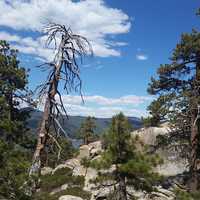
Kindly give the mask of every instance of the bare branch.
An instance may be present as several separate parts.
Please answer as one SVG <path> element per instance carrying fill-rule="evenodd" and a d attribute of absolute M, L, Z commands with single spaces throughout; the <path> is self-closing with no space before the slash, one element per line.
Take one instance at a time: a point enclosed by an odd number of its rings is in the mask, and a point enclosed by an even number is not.
<path fill-rule="evenodd" d="M 47 36 L 46 45 L 54 44 L 55 50 L 55 55 L 53 61 L 48 63 L 47 62 L 37 67 L 44 69 L 50 69 L 46 82 L 37 87 L 36 90 L 40 92 L 38 92 L 38 96 L 40 100 L 45 97 L 45 101 L 44 110 L 42 121 L 38 133 L 38 141 L 36 149 L 34 155 L 33 159 L 33 163 L 31 169 L 35 168 L 36 173 L 40 171 L 42 161 L 41 158 L 41 153 L 45 151 L 45 149 L 48 139 L 51 138 L 59 147 L 59 145 L 56 139 L 56 136 L 59 136 L 61 132 L 68 136 L 64 129 L 59 121 L 64 113 L 67 117 L 67 112 L 64 106 L 61 93 L 59 90 L 59 84 L 62 76 L 62 83 L 64 80 L 63 89 L 68 93 L 72 91 L 79 92 L 82 98 L 81 88 L 82 90 L 82 82 L 80 77 L 80 73 L 79 64 L 84 56 L 93 55 L 92 49 L 90 43 L 86 38 L 73 33 L 71 29 L 59 24 L 54 23 L 50 23 L 45 29 Z M 54 127 L 56 134 L 50 136 L 49 130 L 52 126 Z M 59 104 L 56 100 L 56 94 L 59 98 Z"/>
<path fill-rule="evenodd" d="M 57 160 L 60 160 L 60 156 L 61 154 L 62 148 L 57 140 L 52 134 L 48 133 L 48 135 L 53 141 L 57 146 L 59 150 L 58 151 Z"/>

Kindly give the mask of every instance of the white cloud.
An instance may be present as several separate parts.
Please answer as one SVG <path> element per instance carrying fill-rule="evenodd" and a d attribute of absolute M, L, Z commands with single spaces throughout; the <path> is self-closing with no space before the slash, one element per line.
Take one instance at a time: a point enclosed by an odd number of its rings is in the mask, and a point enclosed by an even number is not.
<path fill-rule="evenodd" d="M 64 95 L 63 97 L 62 95 L 63 102 L 68 114 L 74 116 L 91 116 L 103 118 L 109 118 L 116 114 L 120 113 L 118 112 L 123 112 L 126 116 L 133 117 L 137 117 L 146 116 L 147 112 L 143 107 L 150 102 L 153 98 L 146 96 L 135 96 L 133 95 L 129 96 L 125 96 L 118 98 L 111 98 L 100 96 L 85 96 L 84 98 L 85 102 L 83 103 L 80 96 Z M 39 111 L 44 109 L 44 104 L 45 100 L 43 99 L 38 106 Z M 26 102 L 25 104 L 21 104 L 21 107 L 25 107 L 27 106 Z M 56 100 L 59 102 L 59 98 L 57 96 Z"/>
<path fill-rule="evenodd" d="M 146 116 L 146 111 L 141 109 L 131 109 L 120 107 L 96 107 L 81 105 L 77 105 L 65 104 L 66 107 L 69 114 L 69 115 L 78 116 L 91 116 L 103 118 L 109 118 L 119 113 L 119 112 L 123 112 L 126 116 L 133 117 L 133 116 L 136 117 Z"/>
<path fill-rule="evenodd" d="M 130 95 L 124 96 L 117 98 L 111 98 L 95 95 L 91 96 L 83 96 L 85 103 L 94 103 L 99 105 L 114 106 L 119 105 L 119 106 L 123 105 L 124 106 L 126 105 L 137 106 L 146 102 L 148 102 L 152 100 L 152 97 L 146 96 L 142 96 Z M 81 104 L 82 102 L 82 100 L 80 96 L 64 95 L 63 98 L 64 103 L 69 104 Z"/>
<path fill-rule="evenodd" d="M 69 104 L 65 102 L 64 105 L 67 111 L 68 115 L 75 116 L 92 116 L 100 118 L 110 118 L 114 115 L 119 114 L 117 113 L 123 112 L 126 116 L 131 117 L 136 117 L 147 116 L 147 112 L 146 110 L 137 108 L 138 109 L 133 108 L 129 108 L 121 106 L 97 106 L 82 104 L 83 105 L 73 104 Z M 38 109 L 43 111 L 44 107 L 44 102 L 38 105 Z M 27 107 L 28 106 L 27 103 L 21 102 L 20 107 L 21 108 Z"/>
<path fill-rule="evenodd" d="M 80 96 L 64 95 L 62 96 L 63 102 L 69 114 L 72 115 L 88 116 L 88 115 L 92 116 L 105 118 L 110 117 L 122 111 L 125 115 L 130 116 L 135 116 L 139 117 L 147 115 L 145 110 L 140 107 L 142 107 L 146 104 L 148 104 L 152 99 L 151 97 L 145 96 L 140 96 L 130 95 L 124 96 L 117 98 L 111 98 L 95 95 L 88 96 L 84 96 L 84 104 Z"/>
<path fill-rule="evenodd" d="M 45 59 L 50 60 L 53 58 L 54 51 L 52 49 L 48 49 L 44 47 L 44 44 L 45 36 L 41 37 L 38 37 L 38 38 L 34 40 L 33 38 L 29 37 L 22 37 L 18 35 L 11 34 L 7 32 L 3 31 L 0 31 L 0 38 L 1 40 L 5 40 L 12 43 L 12 47 L 17 49 L 22 53 L 27 54 L 31 54 L 35 56 L 37 56 L 37 60 L 39 58 L 43 60 Z"/>
<path fill-rule="evenodd" d="M 19 42 L 22 38 L 16 35 L 12 35 L 6 32 L 2 31 L 0 33 L 0 39 L 3 39 L 10 42 Z"/>
<path fill-rule="evenodd" d="M 71 27 L 73 31 L 88 38 L 92 45 L 96 56 L 106 57 L 111 56 L 120 56 L 120 51 L 116 50 L 115 47 L 127 44 L 123 42 L 113 42 L 107 39 L 107 36 L 111 36 L 126 33 L 129 31 L 131 26 L 129 17 L 124 13 L 121 10 L 108 7 L 103 0 L 87 0 L 83 1 L 61 0 L 57 1 L 53 0 L 4 0 L 0 0 L 0 25 L 9 27 L 13 29 L 17 32 L 23 30 L 35 33 L 36 32 L 41 32 L 47 20 L 57 23 L 63 24 Z M 49 53 L 51 52 L 45 50 L 42 45 L 43 38 L 39 36 L 35 39 L 31 38 L 22 38 L 22 41 L 17 34 L 7 36 L 5 32 L 0 35 L 5 39 L 14 40 L 18 43 L 17 47 L 25 53 L 30 53 L 36 55 L 38 55 L 43 58 L 49 59 Z"/>
<path fill-rule="evenodd" d="M 148 58 L 148 56 L 144 54 L 140 53 L 139 52 L 136 56 L 137 59 L 140 60 L 147 60 Z"/>

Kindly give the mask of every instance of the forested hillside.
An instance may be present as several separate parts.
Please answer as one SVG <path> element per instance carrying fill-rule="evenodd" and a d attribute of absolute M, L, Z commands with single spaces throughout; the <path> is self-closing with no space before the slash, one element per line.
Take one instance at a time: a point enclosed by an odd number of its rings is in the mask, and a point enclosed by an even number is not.
<path fill-rule="evenodd" d="M 66 133 L 68 133 L 70 137 L 75 138 L 76 138 L 78 131 L 79 130 L 81 125 L 86 118 L 87 117 L 77 116 L 62 116 L 64 117 L 63 128 L 65 129 Z M 36 133 L 38 126 L 42 117 L 42 112 L 37 110 L 32 110 L 30 114 L 30 117 L 27 122 L 28 122 L 28 127 L 33 131 L 31 132 Z M 111 120 L 111 118 L 96 118 L 94 119 L 96 126 L 95 130 L 96 134 L 101 134 L 109 127 Z M 142 123 L 140 119 L 136 117 L 129 117 L 128 120 L 132 127 L 132 129 L 137 129 L 142 127 Z"/>

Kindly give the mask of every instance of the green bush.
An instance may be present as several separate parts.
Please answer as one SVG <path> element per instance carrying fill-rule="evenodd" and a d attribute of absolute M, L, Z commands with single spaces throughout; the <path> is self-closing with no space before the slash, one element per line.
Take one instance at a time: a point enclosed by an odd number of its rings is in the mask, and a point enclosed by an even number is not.
<path fill-rule="evenodd" d="M 18 150 L 14 150 L 14 148 L 1 140 L 0 141 L 0 199 L 7 199 L 26 200 L 30 198 L 26 196 L 23 186 L 22 188 L 23 183 L 28 179 L 28 174 L 27 172 L 30 166 L 29 154 L 26 153 Z"/>
<path fill-rule="evenodd" d="M 52 176 L 64 176 L 69 175 L 67 176 L 72 176 L 72 172 L 73 173 L 71 169 L 67 167 L 65 167 L 63 168 L 57 169 Z"/>
<path fill-rule="evenodd" d="M 191 193 L 186 191 L 184 191 L 177 189 L 179 190 L 175 190 L 175 194 L 176 194 L 175 200 L 199 200 L 200 198 L 200 191 L 195 192 Z"/>
<path fill-rule="evenodd" d="M 176 195 L 175 200 L 194 200 L 191 195 L 191 194 L 188 193 L 188 192 L 180 190 L 176 190 L 175 193 Z"/>
<path fill-rule="evenodd" d="M 35 194 L 33 198 L 35 200 L 57 200 L 60 196 L 65 195 L 72 195 L 80 197 L 86 200 L 89 200 L 91 195 L 87 192 L 82 189 L 84 185 L 84 177 L 82 176 L 72 176 L 72 170 L 68 168 L 62 168 L 57 170 L 56 170 L 54 174 L 50 174 L 42 176 L 41 179 L 40 187 L 40 191 Z M 69 184 L 69 188 L 68 188 L 65 190 L 57 193 L 53 195 L 50 195 L 50 192 L 54 191 L 52 190 L 58 188 L 64 184 Z"/>
<path fill-rule="evenodd" d="M 71 169 L 67 168 L 60 168 L 62 169 L 58 169 L 54 174 L 48 174 L 41 177 L 41 181 L 40 186 L 43 191 L 51 191 L 56 188 L 61 186 L 62 185 L 66 183 L 71 179 L 71 175 L 72 175 Z"/>
<path fill-rule="evenodd" d="M 175 200 L 199 200 L 200 198 L 200 191 L 199 191 L 192 193 L 178 189 L 174 191 L 176 192 L 175 193 L 176 195 Z"/>
<path fill-rule="evenodd" d="M 83 187 L 84 185 L 84 177 L 82 176 L 72 176 L 72 170 L 68 168 L 63 168 L 56 170 L 54 174 L 51 174 L 45 175 L 41 177 L 41 181 L 40 186 L 42 191 L 46 191 L 49 192 L 56 188 L 57 188 L 65 184 L 69 183 L 71 187 L 72 186 Z"/>

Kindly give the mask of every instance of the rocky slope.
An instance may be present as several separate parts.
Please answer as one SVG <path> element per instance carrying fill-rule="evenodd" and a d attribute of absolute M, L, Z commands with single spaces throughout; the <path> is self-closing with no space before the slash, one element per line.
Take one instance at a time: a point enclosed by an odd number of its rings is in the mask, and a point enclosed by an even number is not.
<path fill-rule="evenodd" d="M 80 163 L 83 158 L 93 159 L 97 159 L 102 151 L 103 151 L 101 142 L 97 141 L 88 145 L 84 145 L 80 147 L 79 155 L 75 158 L 68 160 L 62 165 L 58 165 L 55 169 L 45 168 L 41 171 L 43 175 L 48 174 L 54 174 L 58 170 L 68 168 L 72 170 L 72 177 L 84 177 L 83 191 L 88 192 L 90 195 L 89 200 L 101 200 L 106 198 L 107 194 L 114 188 L 108 187 L 100 189 L 95 187 L 95 186 L 90 180 L 94 179 L 97 175 L 97 171 L 92 168 L 86 168 Z M 157 153 L 164 159 L 164 163 L 155 169 L 155 171 L 166 177 L 169 177 L 168 182 L 171 182 L 158 187 L 159 193 L 154 193 L 150 195 L 146 195 L 143 193 L 134 191 L 133 188 L 129 188 L 129 192 L 134 194 L 138 196 L 139 200 L 147 200 L 151 199 L 156 200 L 174 200 L 174 195 L 172 191 L 172 186 L 176 186 L 175 185 L 176 178 L 172 177 L 178 177 L 180 178 L 179 174 L 181 175 L 184 171 L 188 171 L 186 167 L 187 161 L 183 159 L 179 158 L 178 154 L 172 149 L 168 149 L 167 148 L 163 149 L 157 150 Z M 161 135 L 168 134 L 168 127 L 155 128 L 151 127 L 149 128 L 145 128 L 132 132 L 132 137 L 138 136 L 144 144 L 153 145 L 155 144 L 157 135 Z M 60 200 L 84 200 L 85 198 L 80 195 L 70 195 L 61 195 L 57 198 Z M 69 187 L 69 183 L 66 183 L 51 191 L 52 195 L 64 191 Z"/>

